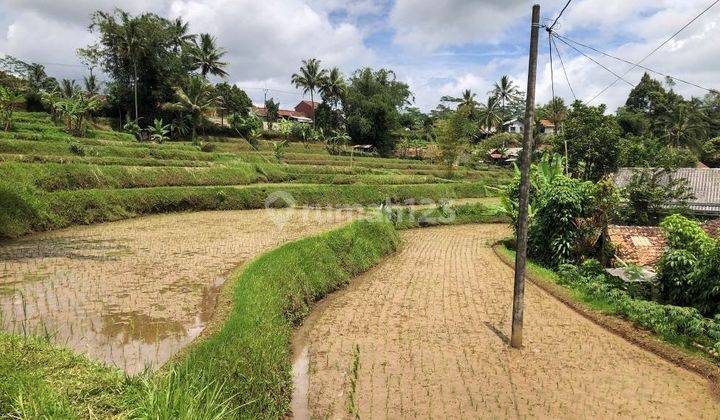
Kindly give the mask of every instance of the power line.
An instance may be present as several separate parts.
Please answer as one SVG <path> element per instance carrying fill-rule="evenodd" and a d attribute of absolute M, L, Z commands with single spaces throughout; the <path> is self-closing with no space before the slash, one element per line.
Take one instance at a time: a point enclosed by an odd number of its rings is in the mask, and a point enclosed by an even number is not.
<path fill-rule="evenodd" d="M 552 32 L 554 36 L 565 40 L 589 49 L 598 53 L 622 62 L 633 65 L 640 68 L 653 73 L 681 82 L 685 83 L 692 86 L 712 92 L 714 89 L 704 87 L 692 82 L 684 80 L 674 76 L 669 75 L 653 69 L 649 68 L 638 63 L 634 63 L 630 61 L 613 55 L 593 47 L 571 39 L 567 37 L 560 35 L 556 32 Z"/>
<path fill-rule="evenodd" d="M 562 9 L 559 14 L 551 25 L 550 24 L 549 30 L 553 30 L 551 29 L 556 25 L 558 21 L 565 11 L 570 4 L 572 0 L 568 0 L 564 7 Z"/>
<path fill-rule="evenodd" d="M 560 53 L 559 47 L 557 45 L 554 39 L 554 38 L 551 37 L 552 42 L 555 48 L 555 51 L 561 64 L 563 71 L 568 87 L 570 90 L 573 96 L 574 100 L 578 100 L 573 89 L 570 83 L 566 69 Z"/>
<path fill-rule="evenodd" d="M 553 58 L 553 54 L 552 33 L 549 29 L 548 31 L 548 37 L 549 53 L 549 57 L 551 81 L 551 83 L 552 103 L 555 104 L 555 94 L 554 81 Z"/>
<path fill-rule="evenodd" d="M 622 80 L 630 86 L 635 87 L 632 83 L 623 78 L 624 75 L 619 75 L 601 63 L 597 61 L 577 48 L 571 44 L 565 41 L 561 38 L 556 38 L 590 60 L 610 73 L 615 76 L 616 76 L 617 80 Z"/>
<path fill-rule="evenodd" d="M 716 0 L 708 6 L 692 19 L 683 26 L 644 57 L 626 71 L 622 76 L 626 75 L 631 71 L 635 69 L 639 64 L 643 62 L 652 55 L 683 31 L 698 19 L 710 9 L 717 4 L 720 0 Z M 614 85 L 621 77 L 617 77 L 614 81 L 588 101 L 586 103 L 590 103 Z"/>

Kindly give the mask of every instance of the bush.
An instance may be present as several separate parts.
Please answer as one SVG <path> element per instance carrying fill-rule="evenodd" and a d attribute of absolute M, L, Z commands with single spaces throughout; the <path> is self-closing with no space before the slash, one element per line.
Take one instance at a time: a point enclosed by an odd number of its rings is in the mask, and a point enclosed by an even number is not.
<path fill-rule="evenodd" d="M 704 318 L 696 308 L 668 305 L 641 299 L 635 299 L 626 289 L 627 283 L 616 283 L 602 271 L 602 266 L 593 259 L 579 267 L 572 265 L 561 265 L 558 270 L 558 283 L 578 292 L 587 301 L 597 306 L 618 314 L 640 326 L 654 332 L 666 340 L 673 342 L 683 342 L 688 346 L 695 342 L 711 348 L 720 346 L 720 315 L 714 319 Z"/>
<path fill-rule="evenodd" d="M 666 218 L 661 225 L 665 230 L 668 243 L 668 248 L 658 264 L 658 275 L 664 300 L 677 305 L 690 306 L 696 308 L 705 315 L 713 316 L 720 313 L 720 241 L 713 239 L 699 227 L 699 223 L 678 215 L 673 215 Z"/>
<path fill-rule="evenodd" d="M 86 154 L 85 149 L 81 144 L 77 143 L 72 143 L 70 146 L 70 152 L 75 155 L 80 156 L 85 156 Z"/>

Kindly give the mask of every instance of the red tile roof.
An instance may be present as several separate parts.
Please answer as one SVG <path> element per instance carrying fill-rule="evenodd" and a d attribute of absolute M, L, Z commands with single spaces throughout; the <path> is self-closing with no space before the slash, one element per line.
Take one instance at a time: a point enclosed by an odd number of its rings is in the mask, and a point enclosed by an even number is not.
<path fill-rule="evenodd" d="M 549 120 L 545 119 L 541 119 L 543 120 L 540 120 L 540 124 L 545 127 L 554 127 L 555 125 L 554 123 Z"/>
<path fill-rule="evenodd" d="M 608 235 L 610 240 L 616 248 L 616 256 L 624 262 L 628 264 L 633 264 L 641 266 L 654 266 L 659 261 L 663 254 L 666 243 L 663 228 L 657 227 L 623 226 L 612 225 L 608 227 Z"/>
<path fill-rule="evenodd" d="M 305 117 L 305 114 L 292 110 L 287 110 L 282 109 L 278 110 L 278 117 Z M 255 114 L 261 117 L 267 117 L 267 109 L 263 107 L 257 107 L 253 106 L 252 109 Z"/>
<path fill-rule="evenodd" d="M 720 218 L 712 220 L 705 222 L 701 227 L 711 236 L 720 239 Z"/>

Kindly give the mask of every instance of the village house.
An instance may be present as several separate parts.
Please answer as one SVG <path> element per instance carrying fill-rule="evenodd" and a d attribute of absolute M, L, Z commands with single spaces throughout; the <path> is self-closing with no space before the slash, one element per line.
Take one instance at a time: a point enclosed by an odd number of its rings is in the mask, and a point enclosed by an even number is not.
<path fill-rule="evenodd" d="M 514 133 L 520 133 L 524 132 L 524 124 L 520 119 L 516 118 L 511 120 L 510 120 L 503 123 L 503 130 L 507 132 Z"/>
<path fill-rule="evenodd" d="M 488 152 L 489 162 L 497 164 L 511 164 L 519 160 L 520 155 L 522 151 L 522 147 L 510 147 L 512 148 L 497 149 L 493 149 Z"/>
<path fill-rule="evenodd" d="M 553 135 L 556 134 L 556 129 L 555 124 L 551 121 L 546 119 L 542 119 L 539 123 L 539 132 L 545 134 Z"/>
<path fill-rule="evenodd" d="M 655 268 L 665 251 L 667 242 L 664 231 L 661 227 L 653 226 L 630 226 L 610 225 L 607 229 L 607 238 L 614 248 L 614 252 L 612 265 L 616 267 L 608 269 L 608 273 L 627 281 L 631 281 L 626 269 L 629 266 L 637 266 L 642 268 L 643 280 L 651 280 L 656 276 Z M 720 238 L 720 218 L 704 222 L 700 227 L 713 238 Z"/>
<path fill-rule="evenodd" d="M 283 109 L 278 109 L 278 118 L 281 119 L 301 123 L 311 123 L 314 119 L 315 110 L 319 104 L 318 102 L 314 102 L 303 100 L 296 105 L 293 110 Z M 263 107 L 252 106 L 252 111 L 264 121 L 267 121 L 267 109 Z"/>

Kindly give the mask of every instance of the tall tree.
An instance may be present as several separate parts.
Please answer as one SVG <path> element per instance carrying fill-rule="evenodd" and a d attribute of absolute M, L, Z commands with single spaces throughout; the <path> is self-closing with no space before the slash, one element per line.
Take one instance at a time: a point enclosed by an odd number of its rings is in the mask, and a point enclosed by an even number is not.
<path fill-rule="evenodd" d="M 513 82 L 508 75 L 503 75 L 499 81 L 495 83 L 493 89 L 489 93 L 497 98 L 500 102 L 504 111 L 508 105 L 521 99 L 522 94 L 518 87 Z"/>
<path fill-rule="evenodd" d="M 566 121 L 562 133 L 551 140 L 555 150 L 563 150 L 566 143 L 568 146 L 568 164 L 569 172 L 584 179 L 596 181 L 616 170 L 619 162 L 620 128 L 614 116 L 605 114 L 605 104 L 595 107 L 586 105 L 579 101 L 575 101 Z"/>
<path fill-rule="evenodd" d="M 412 95 L 407 84 L 397 81 L 393 71 L 385 69 L 374 71 L 370 68 L 355 70 L 349 81 L 346 97 L 343 101 L 343 110 L 347 120 L 347 128 L 353 144 L 371 144 L 375 146 L 380 154 L 386 156 L 391 154 L 395 146 L 395 138 L 394 131 L 400 127 L 399 122 L 400 110 L 411 104 Z"/>
<path fill-rule="evenodd" d="M 463 90 L 463 92 L 461 97 L 444 96 L 441 98 L 441 102 L 447 102 L 458 103 L 458 109 L 461 107 L 465 107 L 470 110 L 474 110 L 478 106 L 478 102 L 476 100 L 476 94 L 469 89 Z"/>
<path fill-rule="evenodd" d="M 344 77 L 338 68 L 334 67 L 329 72 L 324 79 L 323 79 L 319 88 L 323 101 L 329 103 L 332 107 L 336 107 L 341 101 L 346 91 L 347 87 Z"/>
<path fill-rule="evenodd" d="M 171 22 L 172 38 L 173 38 L 172 43 L 173 48 L 176 53 L 182 49 L 189 47 L 194 44 L 196 39 L 196 35 L 189 32 L 189 22 L 183 22 L 182 18 L 178 17 Z"/>
<path fill-rule="evenodd" d="M 269 99 L 265 101 L 266 117 L 268 122 L 271 123 L 276 122 L 279 118 L 279 103 L 275 102 L 273 98 L 269 98 Z"/>
<path fill-rule="evenodd" d="M 162 117 L 164 112 L 158 105 L 174 100 L 174 87 L 185 85 L 189 73 L 193 72 L 192 61 L 189 56 L 189 46 L 178 47 L 178 34 L 174 23 L 160 16 L 150 13 L 132 16 L 120 9 L 108 12 L 98 11 L 93 14 L 90 29 L 98 35 L 98 46 L 100 54 L 100 66 L 109 77 L 106 87 L 110 108 L 115 108 L 122 119 L 125 116 L 141 119 L 147 123 L 152 122 L 154 118 Z"/>
<path fill-rule="evenodd" d="M 291 77 L 291 83 L 297 88 L 303 88 L 304 93 L 310 93 L 312 105 L 315 106 L 314 95 L 315 91 L 322 85 L 327 75 L 327 70 L 320 67 L 321 61 L 314 58 L 303 60 L 298 73 L 293 74 Z M 313 127 L 315 123 L 313 118 Z"/>
<path fill-rule="evenodd" d="M 227 72 L 223 69 L 227 66 L 226 62 L 221 61 L 222 57 L 226 54 L 226 51 L 216 45 L 216 39 L 209 34 L 205 33 L 200 34 L 200 42 L 194 44 L 190 51 L 190 55 L 193 62 L 194 69 L 199 70 L 202 76 L 206 79 L 208 74 L 225 78 L 228 76 Z"/>
<path fill-rule="evenodd" d="M 487 133 L 491 133 L 495 129 L 501 126 L 503 122 L 503 114 L 497 98 L 493 96 L 489 96 L 486 104 L 480 104 L 478 108 L 478 113 L 481 126 L 485 131 Z"/>

